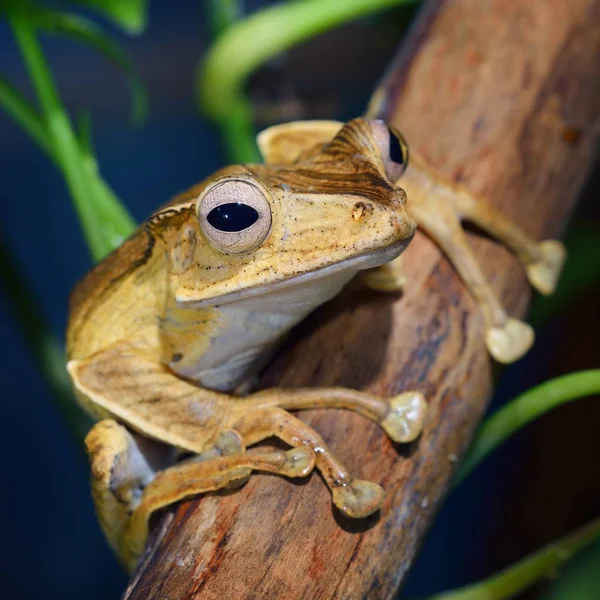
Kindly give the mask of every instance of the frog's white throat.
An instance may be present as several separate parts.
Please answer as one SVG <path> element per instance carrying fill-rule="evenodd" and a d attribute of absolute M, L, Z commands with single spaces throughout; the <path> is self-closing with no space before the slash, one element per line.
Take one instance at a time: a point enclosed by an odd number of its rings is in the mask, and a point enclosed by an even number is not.
<path fill-rule="evenodd" d="M 220 324 L 212 337 L 208 350 L 192 365 L 171 364 L 171 368 L 183 376 L 196 382 L 204 387 L 222 391 L 231 391 L 251 379 L 269 358 L 277 344 L 287 332 L 317 307 L 334 297 L 358 271 L 383 264 L 399 255 L 407 244 L 399 244 L 384 250 L 352 258 L 347 261 L 321 269 L 306 276 L 298 276 L 282 284 L 268 286 L 259 293 L 239 295 L 215 306 Z"/>

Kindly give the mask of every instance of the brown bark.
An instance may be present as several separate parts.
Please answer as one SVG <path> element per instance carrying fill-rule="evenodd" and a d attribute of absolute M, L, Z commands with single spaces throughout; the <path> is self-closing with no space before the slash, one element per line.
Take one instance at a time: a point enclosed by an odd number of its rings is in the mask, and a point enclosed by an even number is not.
<path fill-rule="evenodd" d="M 155 598 L 368 599 L 391 598 L 400 586 L 447 486 L 452 472 L 483 413 L 492 388 L 492 363 L 483 345 L 482 319 L 453 269 L 429 240 L 419 234 L 405 255 L 409 283 L 403 296 L 384 296 L 352 289 L 316 313 L 302 326 L 263 378 L 262 385 L 342 385 L 388 395 L 416 387 L 428 396 L 430 408 L 425 433 L 414 445 L 395 447 L 373 423 L 344 411 L 310 411 L 300 415 L 318 430 L 357 476 L 379 482 L 388 493 L 381 513 L 362 522 L 345 519 L 332 508 L 329 493 L 318 474 L 299 484 L 268 475 L 254 475 L 244 488 L 227 495 L 211 495 L 179 505 L 164 522 L 124 598 Z M 600 118 L 598 70 L 600 63 L 600 1 L 508 0 L 440 1 L 427 1 L 407 41 L 385 80 L 385 93 L 380 115 L 404 132 L 410 144 L 445 175 L 484 195 L 535 237 L 554 237 L 562 232 L 593 159 Z M 470 236 L 480 264 L 512 314 L 523 315 L 531 291 L 513 257 L 494 241 Z"/>

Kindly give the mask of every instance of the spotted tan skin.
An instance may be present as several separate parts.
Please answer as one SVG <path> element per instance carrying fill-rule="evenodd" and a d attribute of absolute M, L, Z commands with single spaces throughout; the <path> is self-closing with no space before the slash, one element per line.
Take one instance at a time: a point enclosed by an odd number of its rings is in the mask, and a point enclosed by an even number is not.
<path fill-rule="evenodd" d="M 173 200 L 147 220 L 133 236 L 85 277 L 72 294 L 68 334 L 68 370 L 81 405 L 98 421 L 85 440 L 91 463 L 93 496 L 101 527 L 122 563 L 131 571 L 144 548 L 151 513 L 183 498 L 243 483 L 255 469 L 293 477 L 304 476 L 316 466 L 331 490 L 334 504 L 347 516 L 362 518 L 380 509 L 385 494 L 379 484 L 354 478 L 331 452 L 319 434 L 287 411 L 314 408 L 345 408 L 378 422 L 394 442 L 410 442 L 422 431 L 426 406 L 421 394 L 409 391 L 389 399 L 343 388 L 271 389 L 242 396 L 285 333 L 316 307 L 330 299 L 356 274 L 396 260 L 412 238 L 416 225 L 405 209 L 406 193 L 395 184 L 406 166 L 407 150 L 400 137 L 380 122 L 357 118 L 323 137 L 323 127 L 298 124 L 259 136 L 267 165 L 229 166 Z M 275 435 L 292 447 L 288 452 L 245 451 L 248 446 Z"/>
<path fill-rule="evenodd" d="M 481 198 L 476 198 L 462 186 L 440 179 L 419 156 L 413 156 L 400 181 L 407 194 L 409 213 L 417 223 L 440 247 L 449 258 L 480 307 L 486 322 L 486 344 L 491 355 L 500 363 L 510 363 L 522 357 L 530 348 L 534 340 L 534 330 L 527 324 L 509 316 L 484 277 L 468 244 L 461 226 L 461 220 L 470 221 L 506 245 L 516 256 L 525 269 L 530 283 L 540 293 L 547 295 L 554 291 L 565 257 L 564 247 L 559 241 L 551 240 L 536 242 Z M 334 121 L 305 121 L 274 126 L 259 134 L 259 143 L 267 162 L 279 164 L 293 160 L 309 149 L 329 142 L 340 130 L 342 123 Z M 362 279 L 367 286 L 380 291 L 400 290 L 406 283 L 401 266 L 402 256 L 398 259 L 365 273 Z"/>

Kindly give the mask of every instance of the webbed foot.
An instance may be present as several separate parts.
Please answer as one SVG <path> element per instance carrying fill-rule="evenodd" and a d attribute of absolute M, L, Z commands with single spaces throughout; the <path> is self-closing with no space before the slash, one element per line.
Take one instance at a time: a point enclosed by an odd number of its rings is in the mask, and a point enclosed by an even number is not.
<path fill-rule="evenodd" d="M 531 285 L 540 293 L 546 295 L 552 294 L 556 287 L 566 256 L 566 251 L 564 246 L 561 242 L 554 240 L 546 240 L 539 243 L 537 248 L 542 257 L 541 259 L 526 266 L 526 272 Z"/>
<path fill-rule="evenodd" d="M 381 421 L 381 425 L 387 434 L 394 442 L 403 443 L 412 441 L 418 437 L 422 431 L 427 408 L 427 404 L 424 397 L 421 393 L 412 391 L 400 394 L 394 397 L 389 400 L 390 410 L 388 415 Z"/>
<path fill-rule="evenodd" d="M 505 364 L 511 363 L 522 357 L 530 348 L 534 341 L 534 332 L 531 326 L 523 322 L 513 318 L 507 318 L 503 327 L 494 327 L 487 330 L 486 337 L 486 345 L 490 353 L 496 361 Z"/>
<path fill-rule="evenodd" d="M 345 515 L 352 518 L 364 518 L 371 515 L 381 508 L 384 500 L 385 494 L 384 490 L 377 484 L 364 480 L 354 479 L 351 483 L 332 488 L 332 497 L 334 505 Z"/>

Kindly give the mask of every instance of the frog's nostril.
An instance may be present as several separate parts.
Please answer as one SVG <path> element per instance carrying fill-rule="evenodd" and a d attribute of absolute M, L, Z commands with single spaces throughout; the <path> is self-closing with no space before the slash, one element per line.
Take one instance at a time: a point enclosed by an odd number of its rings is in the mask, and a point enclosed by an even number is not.
<path fill-rule="evenodd" d="M 363 202 L 359 202 L 355 204 L 355 205 L 352 211 L 352 217 L 355 221 L 359 221 L 373 212 L 373 207 L 371 204 Z"/>

